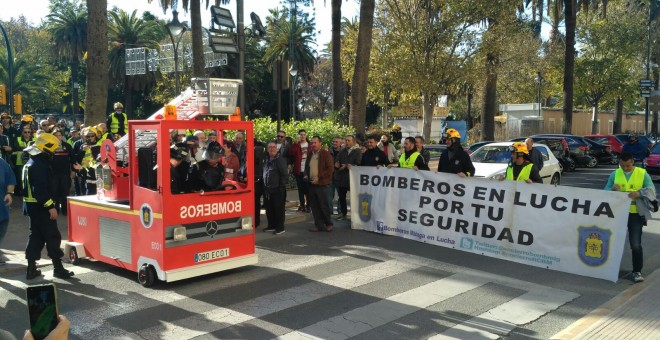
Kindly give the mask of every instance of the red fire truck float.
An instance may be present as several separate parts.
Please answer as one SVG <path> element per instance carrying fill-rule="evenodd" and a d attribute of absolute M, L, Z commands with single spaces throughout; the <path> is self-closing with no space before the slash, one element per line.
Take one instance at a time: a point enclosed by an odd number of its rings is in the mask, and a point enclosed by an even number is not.
<path fill-rule="evenodd" d="M 74 265 L 86 257 L 137 272 L 139 282 L 147 288 L 157 280 L 171 282 L 257 263 L 253 223 L 254 207 L 253 122 L 207 120 L 208 115 L 234 113 L 239 81 L 224 79 L 194 79 L 192 86 L 147 120 L 129 121 L 127 134 L 116 142 L 105 140 L 101 147 L 100 162 L 97 168 L 97 195 L 70 197 L 68 201 L 68 240 L 64 250 Z M 222 191 L 181 193 L 173 194 L 170 188 L 170 152 L 171 138 L 183 131 L 215 131 L 221 144 L 225 135 L 240 131 L 245 134 L 247 179 L 243 182 L 224 181 Z"/>

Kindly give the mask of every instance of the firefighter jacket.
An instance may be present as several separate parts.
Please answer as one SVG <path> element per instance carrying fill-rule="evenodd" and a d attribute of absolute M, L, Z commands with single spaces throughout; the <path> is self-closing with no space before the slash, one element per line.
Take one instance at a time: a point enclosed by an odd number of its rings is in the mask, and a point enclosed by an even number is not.
<path fill-rule="evenodd" d="M 23 200 L 27 214 L 41 210 L 48 210 L 55 207 L 54 201 L 51 194 L 49 181 L 52 177 L 49 164 L 49 156 L 43 153 L 30 157 L 30 159 L 23 168 L 22 178 L 23 192 Z"/>

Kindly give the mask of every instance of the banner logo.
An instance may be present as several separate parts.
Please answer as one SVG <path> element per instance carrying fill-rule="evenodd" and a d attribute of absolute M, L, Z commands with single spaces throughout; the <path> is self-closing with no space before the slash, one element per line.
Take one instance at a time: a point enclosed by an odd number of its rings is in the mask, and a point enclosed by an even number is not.
<path fill-rule="evenodd" d="M 599 266 L 603 264 L 608 260 L 610 245 L 610 241 L 612 233 L 610 230 L 603 229 L 596 226 L 589 227 L 578 227 L 578 254 L 583 263 L 589 266 Z"/>
<path fill-rule="evenodd" d="M 367 193 L 362 193 L 358 195 L 359 207 L 359 216 L 361 220 L 361 221 L 366 222 L 370 221 L 372 215 L 371 213 L 371 209 L 372 195 Z"/>

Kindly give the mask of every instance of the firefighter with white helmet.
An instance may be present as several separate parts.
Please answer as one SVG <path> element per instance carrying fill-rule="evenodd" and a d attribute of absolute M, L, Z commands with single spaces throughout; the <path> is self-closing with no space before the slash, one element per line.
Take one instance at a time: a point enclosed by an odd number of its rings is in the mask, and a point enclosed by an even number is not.
<path fill-rule="evenodd" d="M 52 176 L 50 172 L 50 163 L 55 151 L 59 146 L 59 139 L 51 133 L 42 133 L 33 144 L 24 150 L 30 155 L 30 159 L 24 166 L 22 176 L 22 182 L 24 198 L 24 211 L 29 217 L 30 232 L 25 253 L 28 264 L 26 276 L 28 280 L 41 276 L 41 271 L 36 268 L 36 261 L 41 258 L 41 251 L 45 245 L 54 267 L 54 276 L 63 279 L 69 278 L 75 274 L 63 268 L 61 259 L 64 254 L 60 247 L 61 235 L 57 226 L 57 220 L 58 214 L 53 197 L 49 181 Z"/>
<path fill-rule="evenodd" d="M 109 114 L 107 118 L 106 124 L 109 134 L 123 136 L 125 135 L 128 128 L 128 119 L 126 113 L 123 112 L 123 104 L 120 102 L 116 102 L 113 106 L 114 111 Z"/>
<path fill-rule="evenodd" d="M 520 181 L 528 183 L 542 183 L 542 179 L 536 166 L 532 163 L 527 146 L 524 142 L 514 142 L 510 149 L 512 153 L 512 160 L 506 170 L 506 176 L 502 179 Z"/>
<path fill-rule="evenodd" d="M 475 169 L 469 156 L 461 145 L 460 141 L 461 137 L 459 132 L 456 129 L 450 128 L 445 131 L 447 149 L 442 152 L 438 165 L 437 172 L 454 173 L 461 177 L 469 177 L 474 176 Z"/>

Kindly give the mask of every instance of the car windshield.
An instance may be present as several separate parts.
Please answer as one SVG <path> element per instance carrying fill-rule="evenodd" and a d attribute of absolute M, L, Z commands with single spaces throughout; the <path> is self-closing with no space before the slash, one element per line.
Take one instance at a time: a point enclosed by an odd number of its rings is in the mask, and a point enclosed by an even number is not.
<path fill-rule="evenodd" d="M 482 163 L 508 163 L 511 159 L 511 155 L 510 146 L 506 145 L 494 146 L 490 145 L 486 145 L 479 149 L 470 156 L 473 162 Z"/>
<path fill-rule="evenodd" d="M 591 137 L 587 139 L 590 140 L 594 141 L 598 143 L 605 144 L 610 144 L 610 140 L 606 137 Z"/>
<path fill-rule="evenodd" d="M 650 152 L 652 154 L 660 154 L 660 144 L 655 144 L 657 145 L 654 145 Z"/>

